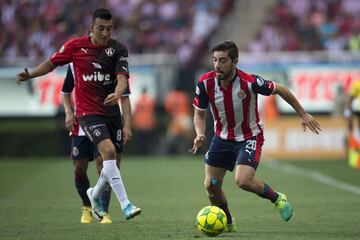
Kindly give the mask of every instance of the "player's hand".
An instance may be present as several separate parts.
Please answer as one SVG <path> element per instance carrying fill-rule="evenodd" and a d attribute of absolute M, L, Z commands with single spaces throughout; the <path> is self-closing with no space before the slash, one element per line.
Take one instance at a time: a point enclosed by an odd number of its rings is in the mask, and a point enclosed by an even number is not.
<path fill-rule="evenodd" d="M 130 126 L 125 125 L 123 128 L 123 142 L 124 146 L 127 142 L 131 141 L 132 137 L 132 131 Z"/>
<path fill-rule="evenodd" d="M 65 125 L 66 129 L 70 132 L 72 132 L 74 128 L 76 122 L 76 118 L 73 112 L 68 112 L 67 114 L 66 112 Z"/>
<path fill-rule="evenodd" d="M 115 93 L 112 93 L 108 95 L 104 101 L 104 105 L 111 106 L 118 104 L 119 98 Z"/>
<path fill-rule="evenodd" d="M 202 145 L 203 147 L 204 142 L 205 144 L 205 139 L 206 139 L 204 135 L 198 135 L 200 136 L 196 136 L 194 139 L 194 141 L 193 146 L 191 150 L 194 155 Z"/>
<path fill-rule="evenodd" d="M 320 124 L 315 120 L 313 116 L 307 113 L 305 113 L 302 117 L 301 115 L 302 121 L 302 123 L 301 124 L 303 128 L 303 132 L 304 130 L 305 132 L 307 127 L 313 132 L 317 134 L 322 130 Z"/>
<path fill-rule="evenodd" d="M 25 81 L 31 78 L 30 74 L 27 69 L 26 67 L 24 70 L 24 72 L 21 72 L 16 75 L 16 82 L 17 84 L 21 84 L 21 82 Z"/>

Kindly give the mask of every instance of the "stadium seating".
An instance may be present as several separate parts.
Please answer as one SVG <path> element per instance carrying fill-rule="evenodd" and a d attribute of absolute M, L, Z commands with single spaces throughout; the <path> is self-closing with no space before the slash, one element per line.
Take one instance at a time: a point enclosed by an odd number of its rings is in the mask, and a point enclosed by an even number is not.
<path fill-rule="evenodd" d="M 325 0 L 278 0 L 277 4 L 268 11 L 261 29 L 253 40 L 248 45 L 248 50 L 252 52 L 283 51 L 302 51 L 325 50 L 331 51 L 344 50 L 359 51 L 360 47 L 360 1 L 352 0 L 337 0 L 333 1 Z"/>
<path fill-rule="evenodd" d="M 109 0 L 99 1 L 95 0 L 87 1 L 82 0 L 70 1 L 48 0 L 50 1 L 0 1 L 1 10 L 0 21 L 0 26 L 3 32 L 0 36 L 0 58 L 6 58 L 9 62 L 14 61 L 19 57 L 27 57 L 33 60 L 50 56 L 55 51 L 59 48 L 61 44 L 72 36 L 80 36 L 87 33 L 91 22 L 91 15 L 94 9 L 101 7 L 109 8 L 113 12 L 115 27 L 113 36 L 123 42 L 128 46 L 131 53 L 177 53 L 182 62 L 187 62 L 193 57 L 199 48 L 211 35 L 223 16 L 228 12 L 234 0 L 184 0 L 180 1 L 170 0 Z"/>

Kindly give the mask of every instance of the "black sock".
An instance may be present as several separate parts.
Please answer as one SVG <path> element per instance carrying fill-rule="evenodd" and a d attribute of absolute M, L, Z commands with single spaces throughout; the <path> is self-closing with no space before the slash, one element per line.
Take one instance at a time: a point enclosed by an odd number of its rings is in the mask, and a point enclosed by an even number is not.
<path fill-rule="evenodd" d="M 83 206 L 91 206 L 90 200 L 89 199 L 86 193 L 87 190 L 90 186 L 89 180 L 87 176 L 86 175 L 84 176 L 75 178 L 75 186 L 77 190 L 77 191 L 80 196 L 82 200 Z"/>
<path fill-rule="evenodd" d="M 232 223 L 232 217 L 229 210 L 227 202 L 219 205 L 217 206 L 222 209 L 225 213 L 227 218 L 227 223 L 230 224 Z"/>
<path fill-rule="evenodd" d="M 111 193 L 111 189 L 109 185 L 108 187 L 102 194 L 100 198 L 100 201 L 104 211 L 107 212 L 108 212 L 110 199 Z"/>

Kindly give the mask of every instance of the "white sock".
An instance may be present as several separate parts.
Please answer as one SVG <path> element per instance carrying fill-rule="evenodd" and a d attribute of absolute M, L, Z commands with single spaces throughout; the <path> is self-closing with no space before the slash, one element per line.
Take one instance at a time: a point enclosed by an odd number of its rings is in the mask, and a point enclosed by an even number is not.
<path fill-rule="evenodd" d="M 106 178 L 104 175 L 103 170 L 102 170 L 100 174 L 99 178 L 92 192 L 92 194 L 93 198 L 98 199 L 101 197 L 102 193 L 106 190 L 108 186 Z"/>
<path fill-rule="evenodd" d="M 123 209 L 130 203 L 128 199 L 124 185 L 122 181 L 121 176 L 116 164 L 116 160 L 106 160 L 104 161 L 103 162 L 103 170 L 102 170 L 105 176 L 112 189 L 115 193 L 120 204 L 122 209 Z"/>

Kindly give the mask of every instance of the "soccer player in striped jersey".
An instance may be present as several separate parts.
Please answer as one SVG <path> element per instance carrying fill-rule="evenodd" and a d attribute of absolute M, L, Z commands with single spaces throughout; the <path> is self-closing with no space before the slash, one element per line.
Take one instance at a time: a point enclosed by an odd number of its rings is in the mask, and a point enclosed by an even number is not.
<path fill-rule="evenodd" d="M 194 109 L 194 123 L 196 134 L 193 145 L 192 151 L 194 155 L 200 147 L 204 145 L 206 125 L 206 111 L 209 105 L 214 120 L 214 136 L 205 157 L 205 187 L 211 204 L 218 206 L 224 210 L 228 219 L 228 225 L 225 231 L 232 232 L 236 230 L 236 226 L 230 214 L 226 197 L 222 189 L 223 180 L 226 172 L 235 170 L 235 182 L 242 189 L 256 194 L 263 198 L 269 199 L 275 206 L 284 220 L 289 221 L 293 213 L 292 207 L 284 194 L 276 191 L 269 185 L 255 176 L 255 173 L 259 163 L 264 140 L 263 133 L 263 125 L 258 113 L 257 98 L 258 94 L 265 95 L 277 94 L 295 109 L 301 119 L 304 132 L 308 128 L 318 135 L 321 130 L 319 123 L 309 114 L 303 108 L 295 96 L 284 85 L 263 79 L 259 76 L 247 74 L 236 67 L 238 60 L 238 49 L 235 43 L 231 41 L 224 41 L 212 48 L 214 70 L 201 76 L 196 87 L 193 103 Z"/>

